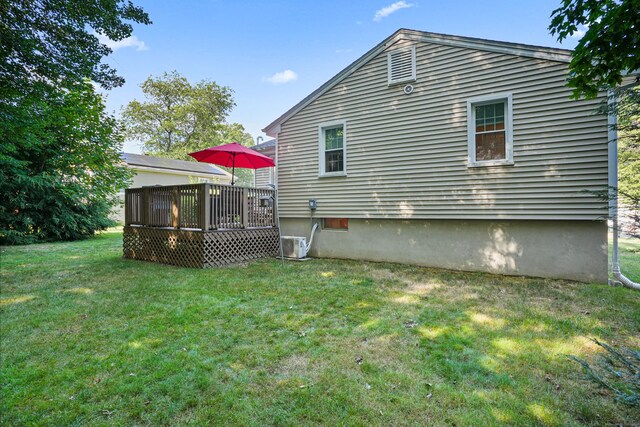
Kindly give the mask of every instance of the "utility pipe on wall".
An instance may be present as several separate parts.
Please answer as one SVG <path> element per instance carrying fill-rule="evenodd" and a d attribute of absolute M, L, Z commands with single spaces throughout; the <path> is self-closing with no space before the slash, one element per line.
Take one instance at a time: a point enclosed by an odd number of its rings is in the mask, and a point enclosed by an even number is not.
<path fill-rule="evenodd" d="M 616 279 L 625 286 L 636 290 L 640 290 L 640 284 L 635 282 L 623 275 L 620 269 L 619 260 L 618 235 L 619 235 L 618 212 L 618 146 L 617 123 L 617 108 L 612 108 L 613 104 L 617 102 L 617 98 L 611 90 L 608 94 L 608 141 L 608 154 L 609 208 L 609 214 L 612 221 L 613 233 L 611 270 L 614 277 Z"/>

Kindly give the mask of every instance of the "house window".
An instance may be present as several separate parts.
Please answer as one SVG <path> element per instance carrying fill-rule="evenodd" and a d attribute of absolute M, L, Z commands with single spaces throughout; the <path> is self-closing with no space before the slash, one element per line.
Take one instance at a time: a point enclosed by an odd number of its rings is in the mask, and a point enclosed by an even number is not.
<path fill-rule="evenodd" d="M 512 94 L 503 94 L 474 98 L 467 101 L 469 160 L 469 167 L 513 164 L 512 110 Z"/>
<path fill-rule="evenodd" d="M 336 122 L 324 123 L 319 126 L 319 142 L 320 146 L 319 152 L 320 176 L 335 176 L 346 175 L 346 121 L 338 121 Z"/>
<path fill-rule="evenodd" d="M 348 218 L 324 218 L 323 223 L 323 228 L 325 229 L 340 230 L 348 230 Z"/>

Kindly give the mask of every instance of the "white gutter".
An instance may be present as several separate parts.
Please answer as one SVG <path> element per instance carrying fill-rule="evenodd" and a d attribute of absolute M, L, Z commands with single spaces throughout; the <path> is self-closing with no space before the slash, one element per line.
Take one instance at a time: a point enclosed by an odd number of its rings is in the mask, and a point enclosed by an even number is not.
<path fill-rule="evenodd" d="M 640 290 L 640 284 L 633 281 L 622 274 L 619 263 L 619 256 L 618 239 L 619 235 L 618 212 L 618 146 L 617 123 L 617 109 L 612 108 L 613 104 L 617 102 L 617 98 L 611 90 L 608 94 L 608 107 L 609 112 L 608 117 L 608 171 L 609 175 L 608 179 L 609 183 L 609 214 L 612 221 L 613 234 L 611 271 L 615 279 L 625 286 L 636 290 Z"/>

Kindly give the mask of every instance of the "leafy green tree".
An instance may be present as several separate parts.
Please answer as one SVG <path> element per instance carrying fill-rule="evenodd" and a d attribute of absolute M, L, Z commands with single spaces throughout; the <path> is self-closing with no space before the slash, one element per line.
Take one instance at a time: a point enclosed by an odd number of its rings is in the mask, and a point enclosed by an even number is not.
<path fill-rule="evenodd" d="M 232 90 L 228 87 L 221 87 L 214 82 L 205 80 L 193 85 L 183 76 L 176 71 L 172 71 L 157 78 L 151 76 L 140 85 L 146 99 L 142 102 L 135 100 L 130 102 L 121 112 L 128 139 L 142 141 L 145 151 L 158 155 L 168 157 L 183 157 L 193 147 L 201 146 L 211 135 L 221 131 L 227 115 L 235 105 L 232 96 Z"/>
<path fill-rule="evenodd" d="M 108 215 L 118 189 L 123 187 L 130 176 L 128 169 L 121 166 L 120 151 L 123 139 L 116 126 L 115 119 L 107 114 L 101 97 L 95 94 L 92 84 L 87 83 L 68 91 L 53 92 L 38 98 L 32 96 L 20 101 L 20 109 L 12 110 L 12 119 L 2 126 L 0 154 L 0 244 L 20 244 L 38 241 L 73 240 L 92 235 L 96 231 L 111 225 Z"/>
<path fill-rule="evenodd" d="M 628 209 L 627 215 L 630 220 L 630 224 L 623 224 L 624 230 L 627 234 L 640 238 L 640 86 L 617 90 L 617 102 L 611 107 L 618 116 L 618 173 L 619 185 L 617 191 L 622 205 Z"/>
<path fill-rule="evenodd" d="M 87 78 L 107 89 L 120 86 L 125 82 L 113 68 L 101 62 L 102 58 L 111 53 L 111 49 L 99 41 L 95 33 L 100 33 L 117 42 L 132 35 L 132 26 L 127 20 L 143 24 L 151 24 L 147 14 L 140 8 L 125 0 L 13 0 L 0 2 L 0 79 L 3 91 L 8 89 L 24 93 L 34 84 L 44 85 L 54 89 L 61 87 L 70 88 Z"/>
<path fill-rule="evenodd" d="M 232 88 L 219 86 L 214 82 L 205 80 L 193 85 L 176 70 L 156 78 L 151 76 L 140 85 L 147 100 L 143 102 L 136 100 L 132 101 L 122 110 L 122 118 L 126 128 L 127 137 L 131 140 L 141 141 L 145 151 L 155 156 L 194 161 L 188 153 L 215 146 L 236 142 L 248 146 L 254 145 L 254 140 L 240 123 L 226 123 L 226 118 L 235 105 Z M 237 185 L 251 185 L 253 181 L 253 170 L 237 168 L 235 172 Z"/>
<path fill-rule="evenodd" d="M 640 85 L 634 88 L 627 90 L 621 95 L 617 104 L 617 110 L 619 118 L 618 128 L 619 138 L 619 157 L 620 165 L 619 169 L 620 189 L 621 195 L 633 200 L 640 204 Z"/>
<path fill-rule="evenodd" d="M 117 41 L 130 36 L 132 31 L 130 21 L 146 24 L 150 23 L 148 16 L 142 10 L 123 0 L 89 0 L 77 1 L 55 0 L 0 2 L 0 153 L 0 244 L 30 243 L 34 241 L 65 240 L 86 237 L 111 224 L 107 217 L 116 190 L 125 185 L 128 173 L 118 157 L 123 139 L 114 118 L 106 114 L 102 98 L 96 94 L 89 80 L 108 88 L 121 85 L 123 81 L 112 68 L 100 62 L 111 50 L 99 42 L 96 32 Z"/>
<path fill-rule="evenodd" d="M 619 196 L 623 204 L 631 209 L 631 223 L 626 231 L 633 234 L 640 233 L 640 43 L 640 0 L 563 0 L 561 7 L 553 11 L 551 24 L 548 29 L 561 41 L 576 34 L 584 27 L 584 33 L 573 53 L 569 69 L 568 86 L 574 88 L 573 95 L 576 99 L 580 97 L 594 98 L 602 91 L 610 91 L 613 97 L 603 102 L 599 110 L 601 114 L 615 114 L 618 118 L 619 187 L 608 189 L 606 198 Z"/>
<path fill-rule="evenodd" d="M 561 7 L 553 11 L 549 28 L 551 34 L 556 35 L 560 42 L 580 31 L 579 26 L 586 28 L 572 55 L 572 60 L 569 66 L 570 73 L 567 84 L 574 89 L 574 97 L 584 96 L 594 99 L 600 90 L 619 86 L 622 82 L 624 73 L 629 71 L 640 70 L 640 0 L 563 0 Z"/>

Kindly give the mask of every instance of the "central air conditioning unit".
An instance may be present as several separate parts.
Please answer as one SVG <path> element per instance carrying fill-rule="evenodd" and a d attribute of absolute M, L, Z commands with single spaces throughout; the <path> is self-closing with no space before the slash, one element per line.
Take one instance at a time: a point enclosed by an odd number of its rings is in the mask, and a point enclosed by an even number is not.
<path fill-rule="evenodd" d="M 286 236 L 281 236 L 281 243 L 284 257 L 298 259 L 305 258 L 307 253 L 306 237 Z"/>

